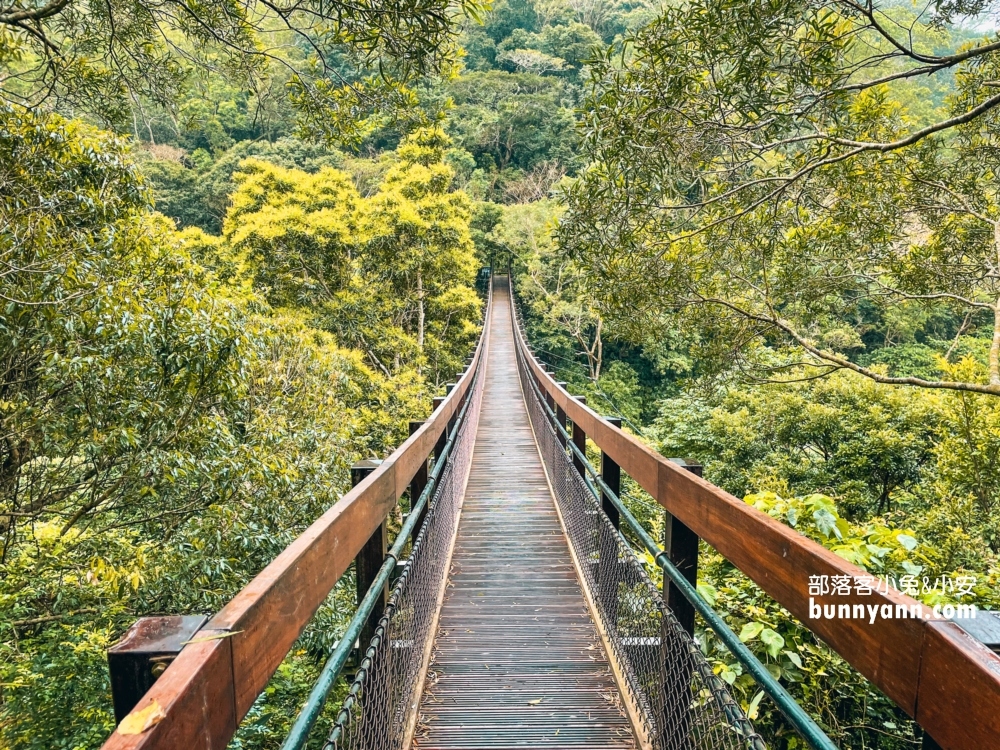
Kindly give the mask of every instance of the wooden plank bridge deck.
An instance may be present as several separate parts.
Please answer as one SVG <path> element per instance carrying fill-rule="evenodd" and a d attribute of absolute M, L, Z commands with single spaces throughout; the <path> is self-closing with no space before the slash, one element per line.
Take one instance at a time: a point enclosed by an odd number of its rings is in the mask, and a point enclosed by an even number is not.
<path fill-rule="evenodd" d="M 505 291 L 495 295 L 484 396 L 469 479 L 463 503 L 448 581 L 420 709 L 414 747 L 473 750 L 492 748 L 635 748 L 632 730 L 575 570 L 531 429 L 517 374 L 509 297 Z"/>

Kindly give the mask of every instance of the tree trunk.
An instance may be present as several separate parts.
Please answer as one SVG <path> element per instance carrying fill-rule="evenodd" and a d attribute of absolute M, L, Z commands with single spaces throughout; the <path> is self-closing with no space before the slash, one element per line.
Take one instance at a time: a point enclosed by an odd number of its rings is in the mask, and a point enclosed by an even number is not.
<path fill-rule="evenodd" d="M 602 318 L 598 317 L 594 345 L 594 360 L 595 366 L 593 367 L 594 373 L 593 372 L 595 382 L 600 378 L 603 360 L 603 351 L 602 332 L 603 322 Z"/>
<path fill-rule="evenodd" d="M 989 353 L 989 381 L 990 385 L 1000 385 L 1000 299 L 998 299 L 994 306 L 994 327 L 992 341 Z"/>
<path fill-rule="evenodd" d="M 989 381 L 990 385 L 1000 385 L 1000 297 L 994 303 L 994 326 L 991 347 L 989 353 Z M 998 264 L 1000 264 L 1000 222 L 994 222 L 994 243 Z"/>
<path fill-rule="evenodd" d="M 424 346 L 425 328 L 425 314 L 424 297 L 422 281 L 422 271 L 418 268 L 416 277 L 417 289 L 418 317 L 418 334 L 417 338 L 418 348 L 422 354 Z"/>

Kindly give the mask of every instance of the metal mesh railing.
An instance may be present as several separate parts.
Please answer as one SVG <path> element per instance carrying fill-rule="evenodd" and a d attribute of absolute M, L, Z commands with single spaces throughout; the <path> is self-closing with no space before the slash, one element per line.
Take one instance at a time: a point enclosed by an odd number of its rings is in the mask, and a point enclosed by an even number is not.
<path fill-rule="evenodd" d="M 446 572 L 450 549 L 455 536 L 459 507 L 472 456 L 483 393 L 485 360 L 479 366 L 474 386 L 470 389 L 468 406 L 428 509 L 424 524 L 415 541 L 405 570 L 394 585 L 386 608 L 323 749 L 392 750 L 404 747 L 416 716 L 417 686 L 421 681 Z"/>
<path fill-rule="evenodd" d="M 573 549 L 611 654 L 626 682 L 631 702 L 643 726 L 639 728 L 649 745 L 657 750 L 699 750 L 713 748 L 752 748 L 758 750 L 766 747 L 722 680 L 716 676 L 692 636 L 687 633 L 672 614 L 636 554 L 602 510 L 596 492 L 577 469 L 536 390 L 533 380 L 519 349 L 518 370 L 535 436 Z"/>

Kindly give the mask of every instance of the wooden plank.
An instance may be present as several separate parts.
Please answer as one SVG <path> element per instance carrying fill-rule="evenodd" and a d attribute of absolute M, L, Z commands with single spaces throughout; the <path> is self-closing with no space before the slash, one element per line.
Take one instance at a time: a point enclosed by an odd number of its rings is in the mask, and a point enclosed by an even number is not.
<path fill-rule="evenodd" d="M 811 575 L 863 577 L 867 573 L 792 529 L 668 461 L 663 461 L 656 499 L 696 534 L 708 542 L 804 624 L 823 639 L 912 716 L 915 709 L 923 620 L 905 619 L 838 619 L 810 618 L 808 582 Z M 815 596 L 815 604 L 859 604 L 876 606 L 901 604 L 908 610 L 916 601 L 894 590 L 865 596 L 853 593 L 849 596 Z M 909 648 L 895 648 L 900 643 L 910 644 Z M 921 608 L 922 617 L 930 613 Z"/>
<path fill-rule="evenodd" d="M 341 501 L 336 504 L 283 552 L 209 622 L 209 627 L 239 633 L 233 636 L 233 668 L 236 690 L 237 716 L 242 719 L 307 623 L 382 520 L 395 504 L 393 463 L 386 462 Z"/>
<path fill-rule="evenodd" d="M 529 352 L 519 329 L 515 336 L 537 381 L 574 423 L 580 424 L 589 438 L 667 510 L 717 550 L 833 648 L 925 728 L 945 748 L 987 747 L 995 743 L 996 733 L 993 728 L 1000 719 L 1000 694 L 993 685 L 1000 670 L 1000 658 L 985 648 L 972 651 L 962 646 L 970 639 L 958 640 L 917 601 L 896 591 L 863 595 L 814 597 L 815 604 L 842 604 L 871 606 L 918 607 L 919 619 L 836 619 L 810 618 L 808 584 L 810 575 L 868 575 L 825 548 L 701 478 L 683 470 L 634 437 L 612 427 L 556 384 Z M 944 689 L 956 691 L 951 701 L 955 713 L 928 709 L 924 695 L 938 699 Z M 966 675 L 965 681 L 942 679 L 941 687 L 932 687 L 938 676 L 953 673 Z M 977 740 L 969 741 L 970 732 Z"/>
<path fill-rule="evenodd" d="M 230 635 L 217 642 L 226 644 L 209 649 L 199 644 L 187 645 L 155 684 L 146 698 L 159 697 L 167 717 L 137 740 L 114 734 L 105 744 L 104 748 L 225 749 L 238 725 L 323 601 L 404 491 L 459 408 L 481 360 L 491 315 L 491 302 L 487 304 L 483 330 L 470 366 L 448 396 L 432 416 L 368 477 L 348 493 L 317 520 L 210 620 L 208 629 Z M 219 710 L 218 715 L 201 709 L 206 705 Z M 144 698 L 132 713 L 149 704 Z"/>
<path fill-rule="evenodd" d="M 620 704 L 607 699 L 618 691 L 576 573 L 532 432 L 517 373 L 506 296 L 498 289 L 483 405 L 445 593 L 433 649 L 433 661 L 422 692 L 415 746 L 447 750 L 451 748 L 636 748 L 629 721 Z"/>

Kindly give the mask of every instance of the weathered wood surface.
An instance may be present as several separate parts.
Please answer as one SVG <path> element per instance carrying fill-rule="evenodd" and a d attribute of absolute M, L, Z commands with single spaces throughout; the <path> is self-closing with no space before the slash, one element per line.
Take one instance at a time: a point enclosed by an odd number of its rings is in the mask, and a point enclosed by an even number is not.
<path fill-rule="evenodd" d="M 210 620 L 198 637 L 216 639 L 187 645 L 132 712 L 144 710 L 155 701 L 165 713 L 165 718 L 140 735 L 123 735 L 116 730 L 103 746 L 104 750 L 199 750 L 222 750 L 299 635 L 368 539 L 395 505 L 444 432 L 447 424 L 457 413 L 483 354 L 482 337 L 470 365 L 456 386 L 424 424 L 373 472 L 330 508 Z M 488 305 L 483 329 L 487 330 L 492 309 Z"/>
<path fill-rule="evenodd" d="M 591 440 L 667 510 L 718 551 L 834 649 L 917 721 L 946 750 L 969 750 L 1000 746 L 1000 658 L 951 623 L 931 620 L 931 610 L 895 590 L 865 595 L 813 597 L 818 604 L 887 605 L 920 606 L 921 619 L 836 619 L 809 619 L 809 575 L 865 576 L 866 572 L 774 519 L 666 459 L 634 437 L 614 427 L 559 386 L 531 354 L 520 330 L 516 330 L 516 340 L 541 388 Z"/>
<path fill-rule="evenodd" d="M 449 574 L 425 688 L 422 693 L 415 747 L 448 750 L 460 748 L 636 748 L 630 724 L 619 701 L 609 699 L 619 693 L 584 597 L 549 488 L 521 394 L 504 285 L 496 291 L 482 411 Z"/>

